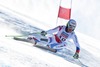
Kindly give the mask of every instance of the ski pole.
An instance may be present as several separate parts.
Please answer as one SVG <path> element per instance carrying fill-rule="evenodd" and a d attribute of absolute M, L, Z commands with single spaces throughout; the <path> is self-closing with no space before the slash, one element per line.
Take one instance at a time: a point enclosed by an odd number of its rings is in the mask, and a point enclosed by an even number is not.
<path fill-rule="evenodd" d="M 88 67 L 88 66 L 84 64 L 79 60 L 81 59 L 76 59 L 78 60 L 80 65 L 83 67 Z"/>
<path fill-rule="evenodd" d="M 5 35 L 5 37 L 22 37 L 34 34 L 40 34 L 40 32 L 36 32 L 34 33 L 33 33 L 25 35 Z"/>
<path fill-rule="evenodd" d="M 22 37 L 26 35 L 24 35 L 5 35 L 5 37 Z"/>

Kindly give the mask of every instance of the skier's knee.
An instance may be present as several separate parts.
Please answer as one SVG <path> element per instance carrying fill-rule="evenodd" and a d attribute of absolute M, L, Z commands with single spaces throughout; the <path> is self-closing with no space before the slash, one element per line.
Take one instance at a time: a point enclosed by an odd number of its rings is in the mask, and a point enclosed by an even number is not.
<path fill-rule="evenodd" d="M 48 39 L 41 38 L 41 39 L 39 40 L 48 42 Z"/>

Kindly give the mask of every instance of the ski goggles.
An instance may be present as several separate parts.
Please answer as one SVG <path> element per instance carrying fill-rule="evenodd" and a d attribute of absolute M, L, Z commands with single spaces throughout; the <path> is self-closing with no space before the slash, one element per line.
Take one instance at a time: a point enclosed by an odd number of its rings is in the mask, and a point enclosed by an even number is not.
<path fill-rule="evenodd" d="M 68 24 L 68 28 L 75 29 L 76 25 L 74 25 Z"/>

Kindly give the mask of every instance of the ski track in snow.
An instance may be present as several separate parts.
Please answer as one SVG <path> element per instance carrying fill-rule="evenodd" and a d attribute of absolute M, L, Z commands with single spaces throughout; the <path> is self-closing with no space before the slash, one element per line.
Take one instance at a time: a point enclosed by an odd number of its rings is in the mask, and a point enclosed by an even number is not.
<path fill-rule="evenodd" d="M 31 34 L 32 33 L 41 31 L 41 29 L 35 27 L 30 25 L 26 22 L 25 22 L 22 20 L 11 14 L 9 16 L 9 12 L 7 15 L 7 12 L 5 13 L 1 11 L 0 12 L 0 19 L 1 17 L 0 21 L 4 22 L 0 24 L 4 24 L 9 25 L 7 26 L 13 29 L 19 33 L 24 35 Z M 71 45 L 73 43 L 68 42 L 70 45 L 68 45 L 68 48 L 66 52 L 66 48 L 64 49 L 60 52 L 59 52 L 56 54 L 48 51 L 48 52 L 61 57 L 65 59 L 65 60 L 75 64 L 77 64 L 81 66 L 83 66 L 85 64 L 89 66 L 90 66 L 88 63 L 93 64 L 93 66 L 96 67 L 98 67 L 96 65 L 99 65 L 100 61 L 99 63 L 99 59 L 97 63 L 97 64 L 95 62 L 96 62 L 92 55 L 86 51 L 86 50 L 81 48 L 81 51 L 84 51 L 85 53 L 84 55 L 83 53 L 81 54 L 85 56 L 81 56 L 80 59 L 80 60 L 83 64 L 80 63 L 79 60 L 72 59 L 74 58 L 72 57 L 74 53 L 74 51 L 73 53 L 74 49 L 73 45 Z M 33 60 L 31 56 L 24 55 L 23 57 L 23 54 L 17 52 L 7 48 L 8 47 L 3 47 L 0 43 L 0 53 L 3 52 L 3 55 L 0 55 L 0 56 L 7 55 L 6 56 L 11 58 L 9 59 L 13 59 L 11 61 L 12 63 L 14 59 L 14 63 L 16 60 L 17 63 L 21 63 L 27 65 L 31 65 L 28 67 L 35 67 L 35 63 L 36 64 L 42 65 L 44 63 L 38 63 L 38 61 L 34 61 L 36 62 L 32 65 L 33 62 L 35 58 Z M 3 63 L 4 62 L 2 61 L 4 60 L 0 60 L 1 61 L 0 64 L 5 65 L 7 65 L 3 67 L 12 67 L 14 66 L 9 66 L 9 63 L 8 65 Z M 92 62 L 91 60 L 90 62 L 89 59 L 92 58 L 93 60 Z M 9 56 L 6 54 L 8 54 L 12 54 Z M 88 56 L 88 54 L 92 56 L 91 57 Z M 93 63 L 93 62 L 94 61 L 94 63 L 94 65 Z M 47 65 L 46 63 L 45 65 Z"/>
<path fill-rule="evenodd" d="M 26 35 L 24 34 L 29 34 L 35 32 L 41 31 L 40 30 L 42 29 L 37 28 L 32 26 L 20 19 L 8 14 L 4 13 L 0 11 L 0 16 L 4 21 L 2 22 L 15 30 L 20 33 Z M 37 30 L 38 30 L 38 31 L 37 31 Z"/>

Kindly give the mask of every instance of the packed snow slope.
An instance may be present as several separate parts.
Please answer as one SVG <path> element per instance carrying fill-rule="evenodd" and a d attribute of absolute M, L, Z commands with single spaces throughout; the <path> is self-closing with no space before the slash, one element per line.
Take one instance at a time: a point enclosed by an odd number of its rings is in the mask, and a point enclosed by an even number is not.
<path fill-rule="evenodd" d="M 81 47 L 80 58 L 77 60 L 72 57 L 75 51 L 75 47 L 72 41 L 67 41 L 68 45 L 68 46 L 61 51 L 56 53 L 52 53 L 52 52 L 39 49 L 35 47 L 32 47 L 32 44 L 24 42 L 18 41 L 13 40 L 12 37 L 5 37 L 5 35 L 25 35 L 25 36 L 35 32 L 39 32 L 43 29 L 40 29 L 30 24 L 32 23 L 25 18 L 21 16 L 20 17 L 12 13 L 7 12 L 2 10 L 0 10 L 0 66 L 3 67 L 76 67 L 81 66 L 95 67 L 99 67 L 100 63 L 100 48 L 98 47 L 100 43 L 100 42 L 96 40 L 85 35 L 81 34 L 77 32 L 76 33 L 78 36 L 79 42 Z M 42 36 L 38 34 L 34 34 L 34 36 L 39 37 L 41 37 Z M 34 21 L 33 22 L 35 25 L 38 24 Z M 40 25 L 40 27 L 42 23 L 43 24 L 42 22 Z M 45 24 L 44 27 L 46 27 Z"/>

